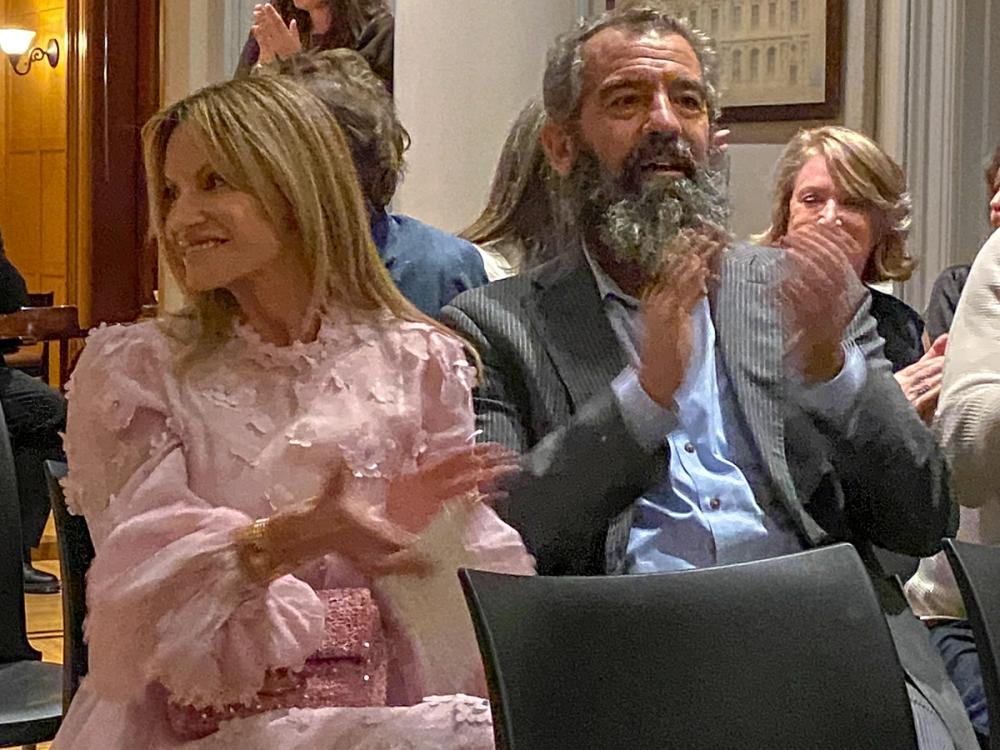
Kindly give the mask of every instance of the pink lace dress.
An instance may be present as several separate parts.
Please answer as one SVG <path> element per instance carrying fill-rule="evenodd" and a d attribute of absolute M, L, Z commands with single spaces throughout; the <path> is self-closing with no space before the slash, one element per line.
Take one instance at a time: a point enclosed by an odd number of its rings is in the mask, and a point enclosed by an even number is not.
<path fill-rule="evenodd" d="M 53 745 L 54 750 L 105 750 L 118 748 L 449 749 L 492 749 L 492 729 L 480 665 L 464 658 L 425 670 L 418 635 L 394 614 L 392 588 L 367 579 L 336 553 L 263 587 L 254 583 L 241 568 L 232 542 L 234 530 L 317 493 L 337 455 L 344 457 L 354 476 L 347 489 L 382 504 L 388 481 L 444 449 L 469 442 L 475 433 L 470 391 L 475 375 L 459 343 L 428 326 L 386 318 L 365 322 L 324 321 L 315 341 L 282 348 L 267 344 L 244 326 L 215 353 L 182 371 L 174 367 L 170 342 L 155 322 L 94 330 L 71 383 L 66 448 L 70 469 L 65 491 L 72 511 L 86 516 L 97 552 L 88 580 L 90 669 Z M 325 610 L 316 590 L 362 586 L 373 590 L 388 628 L 390 708 L 285 709 L 225 722 L 217 733 L 196 742 L 178 740 L 166 720 L 167 698 L 200 706 L 222 706 L 252 699 L 262 687 L 268 669 L 299 668 L 323 641 Z M 480 568 L 530 575 L 534 567 L 516 532 L 484 506 L 478 506 L 463 522 L 453 541 Z M 455 613 L 447 625 L 469 631 L 468 615 L 455 608 L 460 596 L 454 570 L 443 570 L 427 591 Z"/>

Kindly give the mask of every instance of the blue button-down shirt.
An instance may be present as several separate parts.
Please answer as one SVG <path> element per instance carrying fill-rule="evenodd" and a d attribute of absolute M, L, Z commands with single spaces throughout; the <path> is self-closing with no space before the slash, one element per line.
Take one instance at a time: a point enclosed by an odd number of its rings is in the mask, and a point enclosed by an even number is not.
<path fill-rule="evenodd" d="M 716 338 L 707 298 L 699 301 L 692 314 L 694 349 L 685 377 L 674 398 L 674 409 L 663 410 L 643 392 L 633 367 L 627 368 L 613 385 L 627 423 L 643 443 L 650 445 L 667 444 L 669 467 L 663 481 L 636 501 L 628 548 L 628 572 L 636 573 L 686 569 L 753 560 L 801 551 L 801 542 L 779 506 L 774 503 L 768 478 L 717 353 Z M 639 322 L 637 301 L 622 292 L 595 262 L 591 262 L 607 315 L 618 340 L 635 363 Z M 863 358 L 858 350 L 849 348 L 842 373 L 828 383 L 810 389 L 805 400 L 819 404 L 851 404 L 863 385 L 866 373 Z"/>
<path fill-rule="evenodd" d="M 488 282 L 480 252 L 472 243 L 407 216 L 380 211 L 374 213 L 371 219 L 371 229 L 374 242 L 390 275 L 403 295 L 424 313 L 435 318 L 439 315 L 441 308 L 459 293 L 484 285 Z"/>

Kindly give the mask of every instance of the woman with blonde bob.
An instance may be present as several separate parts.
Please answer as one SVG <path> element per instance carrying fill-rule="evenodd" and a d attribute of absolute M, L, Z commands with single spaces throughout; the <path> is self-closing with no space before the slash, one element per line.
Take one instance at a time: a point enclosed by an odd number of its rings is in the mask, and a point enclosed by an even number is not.
<path fill-rule="evenodd" d="M 392 285 L 369 237 L 365 209 L 344 137 L 326 107 L 291 80 L 263 77 L 205 89 L 155 116 L 144 129 L 152 230 L 188 300 L 184 312 L 164 320 L 101 328 L 92 334 L 72 380 L 66 449 L 70 467 L 66 500 L 87 521 L 98 553 L 89 574 L 87 631 L 91 668 L 63 723 L 53 748 L 353 748 L 393 746 L 403 738 L 414 748 L 492 747 L 488 705 L 481 697 L 483 679 L 454 573 L 456 563 L 529 574 L 533 565 L 518 536 L 485 505 L 514 460 L 495 446 L 472 447 L 474 361 L 458 339 L 413 308 Z"/>
<path fill-rule="evenodd" d="M 906 252 L 906 239 L 911 220 L 911 205 L 903 171 L 872 139 L 844 127 L 830 126 L 800 131 L 786 147 L 777 164 L 770 228 L 756 239 L 760 243 L 780 246 L 786 235 L 809 224 L 828 223 L 841 227 L 851 240 L 844 248 L 848 261 L 871 295 L 871 314 L 876 320 L 878 332 L 885 342 L 885 354 L 906 397 L 927 422 L 933 417 L 941 387 L 945 338 L 938 339 L 925 354 L 923 340 L 924 325 L 919 315 L 901 300 L 870 286 L 884 281 L 908 281 L 917 263 Z"/>

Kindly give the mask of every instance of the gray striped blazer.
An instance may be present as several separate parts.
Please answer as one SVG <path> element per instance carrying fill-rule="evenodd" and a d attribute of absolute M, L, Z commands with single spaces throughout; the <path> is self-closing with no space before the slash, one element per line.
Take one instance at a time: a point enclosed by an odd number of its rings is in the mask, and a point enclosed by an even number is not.
<path fill-rule="evenodd" d="M 623 561 L 629 510 L 634 500 L 663 476 L 667 452 L 647 453 L 628 434 L 609 386 L 627 362 L 603 311 L 593 276 L 580 252 L 573 252 L 523 275 L 459 295 L 442 313 L 444 321 L 471 341 L 481 353 L 485 372 L 474 398 L 481 439 L 502 443 L 527 456 L 528 476 L 503 510 L 538 558 L 539 572 L 592 574 L 619 570 Z M 842 434 L 784 397 L 789 384 L 785 375 L 781 313 L 777 287 L 781 276 L 780 250 L 741 244 L 723 256 L 720 285 L 710 301 L 720 354 L 750 434 L 766 467 L 778 513 L 795 527 L 807 547 L 846 539 L 860 545 L 870 542 L 904 554 L 924 556 L 938 549 L 953 520 L 946 467 L 940 449 L 893 379 L 871 316 L 862 308 L 846 336 L 863 349 L 870 369 L 848 432 Z"/>
<path fill-rule="evenodd" d="M 525 475 L 498 511 L 519 531 L 537 560 L 540 574 L 602 574 L 622 571 L 632 502 L 665 476 L 667 451 L 648 453 L 630 436 L 609 386 L 627 361 L 603 311 L 595 279 L 578 249 L 527 273 L 461 294 L 442 310 L 442 319 L 479 349 L 484 373 L 473 397 L 482 440 L 500 442 L 524 455 Z M 770 495 L 780 507 L 765 510 L 779 513 L 794 526 L 807 548 L 840 540 L 853 542 L 870 565 L 872 543 L 908 555 L 925 556 L 939 550 L 941 537 L 954 534 L 957 517 L 950 497 L 948 473 L 942 452 L 894 380 L 866 304 L 844 335 L 865 354 L 869 373 L 846 432 L 800 409 L 789 399 L 778 285 L 781 277 L 780 250 L 740 244 L 727 252 L 720 268 L 720 284 L 710 301 L 721 359 L 749 431 L 769 473 Z M 946 723 L 956 748 L 974 750 L 978 745 L 961 703 L 922 624 L 909 611 L 897 585 L 876 575 L 874 579 L 906 674 Z"/>

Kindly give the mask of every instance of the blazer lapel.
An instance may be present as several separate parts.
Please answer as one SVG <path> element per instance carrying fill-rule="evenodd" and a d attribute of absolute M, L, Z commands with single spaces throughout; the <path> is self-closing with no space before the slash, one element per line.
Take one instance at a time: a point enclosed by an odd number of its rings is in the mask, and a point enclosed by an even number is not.
<path fill-rule="evenodd" d="M 626 365 L 626 358 L 605 314 L 593 274 L 581 253 L 574 253 L 562 263 L 555 264 L 535 281 L 537 294 L 529 296 L 525 310 L 538 331 L 557 372 L 568 392 L 573 412 L 597 393 L 606 388 Z"/>
<path fill-rule="evenodd" d="M 799 517 L 799 506 L 785 451 L 783 327 L 779 297 L 781 267 L 777 250 L 742 245 L 732 248 L 724 257 L 721 273 L 721 286 L 713 305 L 714 319 L 718 343 L 730 382 L 761 457 L 769 472 L 779 499 L 794 517 Z"/>

